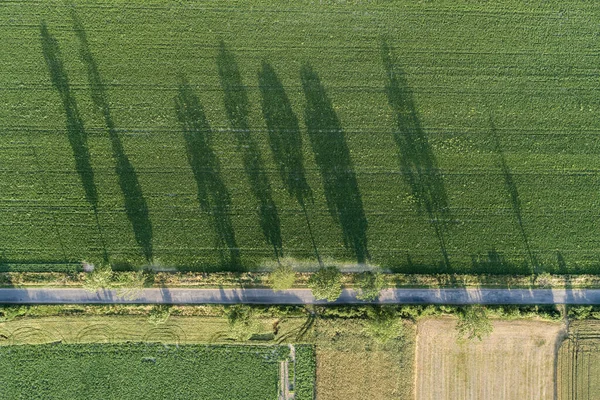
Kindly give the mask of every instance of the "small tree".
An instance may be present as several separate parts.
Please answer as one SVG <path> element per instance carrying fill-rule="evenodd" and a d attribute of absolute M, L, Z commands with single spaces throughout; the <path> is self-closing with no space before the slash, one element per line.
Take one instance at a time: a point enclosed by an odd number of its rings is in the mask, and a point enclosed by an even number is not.
<path fill-rule="evenodd" d="M 27 315 L 29 307 L 16 305 L 4 305 L 0 307 L 0 322 L 6 322 L 11 321 L 20 316 Z"/>
<path fill-rule="evenodd" d="M 384 289 L 386 284 L 384 275 L 377 271 L 375 272 L 367 271 L 360 274 L 357 279 L 358 286 L 359 290 L 357 296 L 358 299 L 368 301 L 372 301 L 376 300 L 379 296 L 382 289 Z"/>
<path fill-rule="evenodd" d="M 248 341 L 252 336 L 260 331 L 261 327 L 260 321 L 254 316 L 254 310 L 250 306 L 244 305 L 235 305 L 226 309 L 226 314 L 229 325 L 230 334 L 237 341 Z"/>
<path fill-rule="evenodd" d="M 117 288 L 117 294 L 125 299 L 134 299 L 140 295 L 146 283 L 148 277 L 142 269 L 137 271 L 120 273 L 113 277 L 113 286 Z"/>
<path fill-rule="evenodd" d="M 489 318 L 488 313 L 486 308 L 480 305 L 473 305 L 465 307 L 457 313 L 458 319 L 456 327 L 460 339 L 466 338 L 472 340 L 476 338 L 481 341 L 485 337 L 489 336 L 493 330 L 493 326 Z"/>
<path fill-rule="evenodd" d="M 404 326 L 400 317 L 396 314 L 392 308 L 388 307 L 375 307 L 367 310 L 368 319 L 364 322 L 364 332 L 370 336 L 378 342 L 383 344 L 391 340 L 403 337 L 404 333 Z"/>
<path fill-rule="evenodd" d="M 171 308 L 170 305 L 161 304 L 157 304 L 152 307 L 149 313 L 148 322 L 152 324 L 157 325 L 166 323 L 170 315 Z"/>
<path fill-rule="evenodd" d="M 342 292 L 341 279 L 341 273 L 337 267 L 333 266 L 330 266 L 321 268 L 309 278 L 308 285 L 311 290 L 313 295 L 317 300 L 321 299 L 325 299 L 328 301 L 334 301 L 339 298 Z"/>
<path fill-rule="evenodd" d="M 270 274 L 269 279 L 271 286 L 275 291 L 284 290 L 292 288 L 295 281 L 295 273 L 290 265 L 280 265 Z"/>
<path fill-rule="evenodd" d="M 85 277 L 83 283 L 83 287 L 87 290 L 94 292 L 100 289 L 113 288 L 113 272 L 110 264 L 106 263 L 100 263 L 94 267 L 93 271 L 88 273 Z"/>

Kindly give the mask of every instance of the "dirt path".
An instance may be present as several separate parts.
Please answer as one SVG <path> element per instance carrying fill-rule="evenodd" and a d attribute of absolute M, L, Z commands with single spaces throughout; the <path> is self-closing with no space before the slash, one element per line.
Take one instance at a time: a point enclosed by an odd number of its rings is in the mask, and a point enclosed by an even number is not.
<path fill-rule="evenodd" d="M 289 390 L 295 388 L 295 347 L 293 344 L 289 344 L 290 354 L 289 358 L 285 360 L 280 362 L 280 372 L 279 370 L 280 386 L 279 391 L 278 400 L 292 400 L 295 398 L 294 393 Z M 294 373 L 294 381 L 290 385 L 289 374 L 290 362 Z"/>

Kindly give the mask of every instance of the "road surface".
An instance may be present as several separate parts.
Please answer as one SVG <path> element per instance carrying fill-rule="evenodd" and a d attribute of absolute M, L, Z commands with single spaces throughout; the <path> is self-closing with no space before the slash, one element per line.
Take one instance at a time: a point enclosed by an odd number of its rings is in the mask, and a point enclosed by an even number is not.
<path fill-rule="evenodd" d="M 325 301 L 316 301 L 309 289 L 295 289 L 276 292 L 269 289 L 189 289 L 177 288 L 145 289 L 132 298 L 128 297 L 124 298 L 115 290 L 101 290 L 97 292 L 90 292 L 83 289 L 53 288 L 8 288 L 0 290 L 0 303 L 7 304 L 178 304 L 325 304 Z M 562 304 L 600 304 L 600 289 L 445 289 L 417 288 L 415 289 L 387 289 L 382 292 L 377 303 L 384 304 Z M 356 292 L 351 289 L 345 289 L 339 299 L 331 304 L 358 304 L 364 303 L 356 298 Z"/>

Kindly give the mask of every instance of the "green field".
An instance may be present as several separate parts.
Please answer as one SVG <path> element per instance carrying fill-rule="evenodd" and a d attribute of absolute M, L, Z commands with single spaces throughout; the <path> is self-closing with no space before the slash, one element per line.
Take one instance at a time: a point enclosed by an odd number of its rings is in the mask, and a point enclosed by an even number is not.
<path fill-rule="evenodd" d="M 85 345 L 55 345 L 15 346 L 0 347 L 0 377 L 3 398 L 20 399 L 190 399 L 278 399 L 279 364 L 289 356 L 288 346 L 276 346 L 188 345 L 178 346 L 157 344 Z M 303 349 L 298 356 L 305 358 L 315 357 L 311 351 L 307 352 Z M 311 376 L 298 373 L 297 382 Z M 300 395 L 299 399 L 312 399 L 312 392 L 308 390 L 310 396 Z M 298 382 L 301 387 L 306 386 L 307 382 Z"/>
<path fill-rule="evenodd" d="M 468 0 L 340 2 L 336 1 L 117 1 L 74 0 L 75 12 L 62 1 L 3 1 L 0 5 L 0 251 L 2 269 L 74 269 L 79 261 L 109 258 L 114 262 L 153 263 L 199 270 L 252 268 L 279 254 L 300 259 L 314 258 L 315 248 L 323 258 L 364 261 L 401 271 L 426 272 L 449 268 L 464 272 L 596 271 L 600 252 L 599 193 L 600 69 L 600 9 L 593 1 L 484 1 Z"/>

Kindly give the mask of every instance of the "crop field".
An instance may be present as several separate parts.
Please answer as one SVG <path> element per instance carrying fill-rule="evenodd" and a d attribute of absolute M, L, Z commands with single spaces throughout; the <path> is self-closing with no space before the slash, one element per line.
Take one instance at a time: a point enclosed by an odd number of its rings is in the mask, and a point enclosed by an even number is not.
<path fill-rule="evenodd" d="M 289 357 L 289 348 L 285 346 L 244 346 L 224 345 L 212 346 L 200 345 L 166 346 L 161 344 L 83 345 L 58 345 L 11 346 L 0 347 L 0 375 L 3 397 L 17 399 L 49 398 L 72 399 L 84 398 L 97 399 L 162 399 L 166 398 L 183 399 L 278 399 L 278 369 L 280 362 Z"/>
<path fill-rule="evenodd" d="M 577 321 L 570 324 L 570 335 L 562 344 L 559 353 L 557 368 L 557 400 L 577 400 L 598 398 L 600 394 L 600 321 Z"/>
<path fill-rule="evenodd" d="M 510 400 L 531 399 L 550 400 L 555 398 L 555 381 L 554 377 L 556 353 L 563 338 L 563 326 L 557 323 L 529 321 L 495 321 L 493 334 L 479 342 L 465 341 L 459 342 L 454 327 L 456 321 L 451 319 L 430 319 L 419 323 L 417 336 L 416 393 L 416 400 L 471 399 L 501 399 Z"/>
<path fill-rule="evenodd" d="M 78 268 L 81 260 L 139 265 L 149 263 L 194 270 L 251 269 L 282 255 L 302 260 L 320 258 L 373 264 L 405 272 L 459 271 L 503 273 L 551 271 L 564 272 L 598 271 L 600 248 L 600 194 L 598 183 L 600 167 L 600 65 L 598 61 L 600 8 L 593 2 L 556 0 L 541 2 L 506 0 L 493 2 L 444 0 L 421 2 L 402 0 L 364 2 L 255 0 L 246 1 L 84 0 L 38 2 L 9 0 L 0 5 L 0 270 L 61 270 Z"/>

